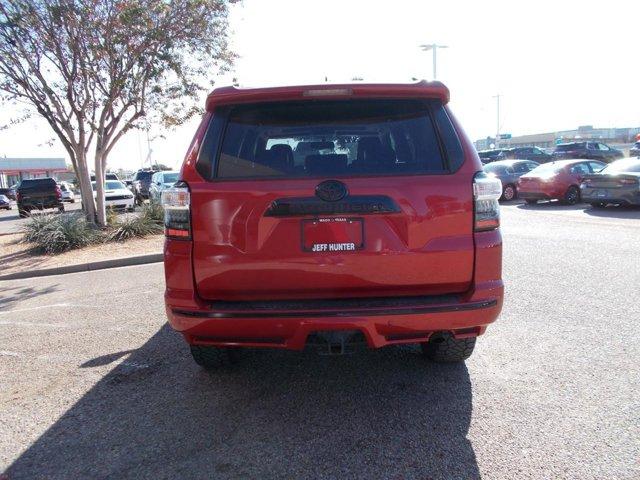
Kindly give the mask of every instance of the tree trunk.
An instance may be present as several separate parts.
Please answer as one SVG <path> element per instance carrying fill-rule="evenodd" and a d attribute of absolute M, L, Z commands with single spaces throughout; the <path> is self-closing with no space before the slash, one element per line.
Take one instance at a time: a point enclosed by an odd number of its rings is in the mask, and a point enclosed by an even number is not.
<path fill-rule="evenodd" d="M 95 167 L 96 189 L 97 194 L 96 201 L 96 206 L 97 224 L 103 227 L 107 226 L 105 200 L 105 163 L 102 152 L 96 148 L 95 161 Z"/>
<path fill-rule="evenodd" d="M 78 181 L 80 186 L 82 206 L 88 221 L 91 223 L 95 223 L 95 206 L 89 171 L 87 166 L 86 157 L 86 153 L 81 145 L 75 153 L 78 169 Z"/>

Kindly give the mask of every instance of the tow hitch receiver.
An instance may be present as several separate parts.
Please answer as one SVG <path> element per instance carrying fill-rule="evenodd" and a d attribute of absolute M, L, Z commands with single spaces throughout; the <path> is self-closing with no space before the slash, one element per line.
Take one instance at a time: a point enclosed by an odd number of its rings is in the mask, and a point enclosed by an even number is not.
<path fill-rule="evenodd" d="M 331 331 L 318 331 L 314 332 L 308 336 L 306 346 L 315 350 L 321 355 L 339 355 L 352 354 L 358 349 L 366 348 L 367 345 L 366 340 L 362 332 L 357 330 L 333 330 Z"/>

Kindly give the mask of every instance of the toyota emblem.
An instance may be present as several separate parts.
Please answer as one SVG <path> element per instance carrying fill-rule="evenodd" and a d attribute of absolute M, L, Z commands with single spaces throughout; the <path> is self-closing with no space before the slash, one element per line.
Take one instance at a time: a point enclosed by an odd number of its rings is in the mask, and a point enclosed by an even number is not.
<path fill-rule="evenodd" d="M 316 196 L 320 198 L 321 200 L 329 202 L 333 202 L 338 201 L 344 198 L 348 193 L 346 185 L 339 181 L 335 180 L 328 180 L 322 182 L 318 184 L 315 190 Z"/>

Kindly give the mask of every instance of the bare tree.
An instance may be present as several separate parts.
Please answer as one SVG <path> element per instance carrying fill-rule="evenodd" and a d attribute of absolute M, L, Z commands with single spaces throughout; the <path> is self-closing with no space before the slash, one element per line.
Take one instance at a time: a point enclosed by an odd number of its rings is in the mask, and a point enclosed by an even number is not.
<path fill-rule="evenodd" d="M 53 0 L 1 0 L 0 5 L 0 88 L 6 100 L 27 103 L 47 121 L 68 152 L 81 187 L 83 202 L 88 217 L 102 225 L 106 222 L 104 202 L 104 177 L 108 157 L 116 143 L 131 129 L 141 127 L 141 121 L 176 126 L 200 112 L 195 103 L 204 87 L 204 80 L 229 67 L 234 59 L 227 46 L 228 7 L 234 0 Z M 97 207 L 95 211 L 89 173 L 88 155 L 92 145 L 97 191 Z"/>

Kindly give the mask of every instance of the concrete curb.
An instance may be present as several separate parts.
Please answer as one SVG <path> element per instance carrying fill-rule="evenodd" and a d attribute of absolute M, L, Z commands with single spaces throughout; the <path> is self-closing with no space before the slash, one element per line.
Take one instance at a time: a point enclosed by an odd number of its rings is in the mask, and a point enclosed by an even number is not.
<path fill-rule="evenodd" d="M 113 259 L 109 260 L 73 265 L 15 273 L 4 275 L 0 275 L 0 281 L 7 280 L 23 279 L 46 276 L 57 275 L 90 271 L 151 263 L 157 263 L 163 261 L 163 253 L 151 254 Z"/>

